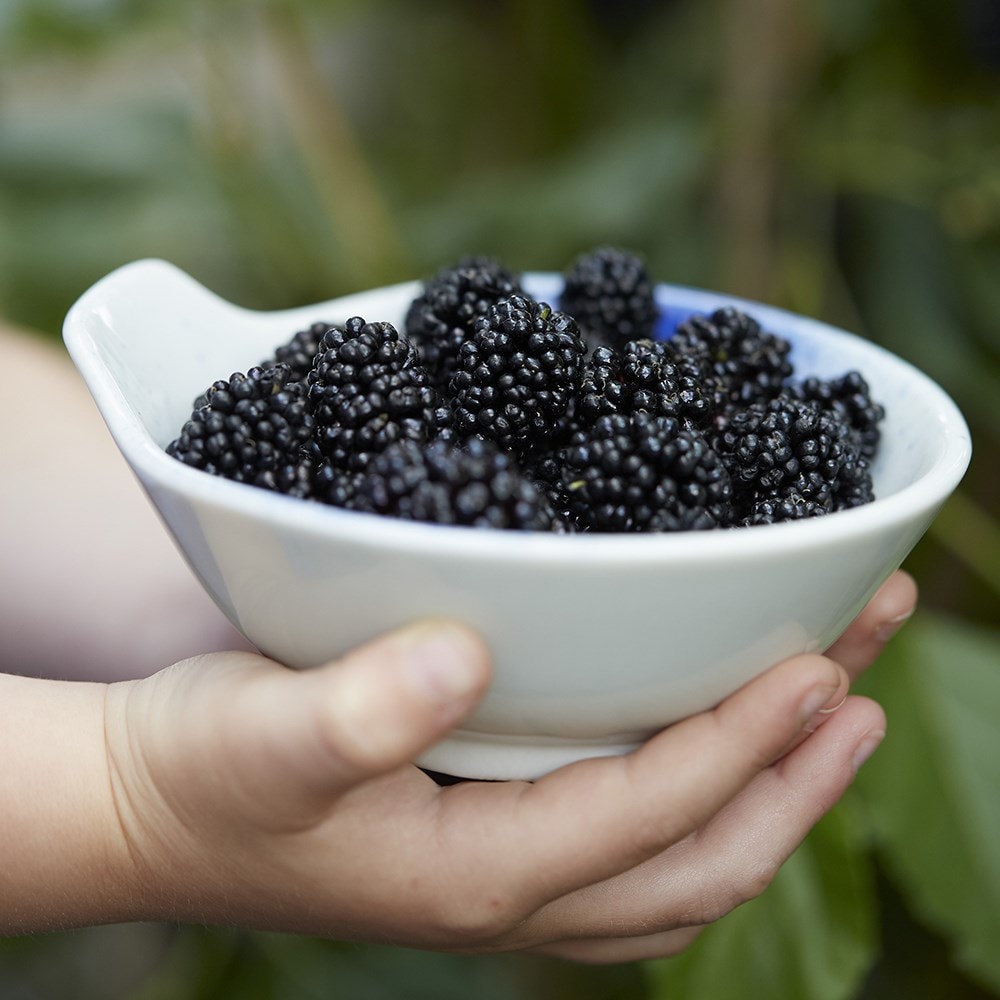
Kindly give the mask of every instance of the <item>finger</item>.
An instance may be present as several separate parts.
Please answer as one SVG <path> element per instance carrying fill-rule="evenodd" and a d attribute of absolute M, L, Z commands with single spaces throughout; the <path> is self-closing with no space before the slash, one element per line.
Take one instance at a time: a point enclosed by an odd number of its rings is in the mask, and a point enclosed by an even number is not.
<path fill-rule="evenodd" d="M 630 755 L 584 761 L 564 767 L 531 785 L 520 783 L 508 786 L 502 794 L 465 785 L 441 790 L 442 801 L 469 809 L 492 807 L 489 816 L 479 815 L 486 835 L 492 839 L 495 863 L 489 872 L 472 874 L 485 884 L 483 892 L 495 892 L 495 886 L 520 887 L 526 912 L 582 886 L 611 877 L 655 855 L 704 824 L 780 754 L 825 705 L 835 705 L 843 699 L 848 678 L 836 663 L 813 654 L 788 660 L 758 677 L 714 710 L 675 724 Z"/>
<path fill-rule="evenodd" d="M 688 908 L 700 923 L 712 922 L 738 905 L 760 894 L 813 828 L 846 793 L 861 766 L 879 746 L 886 733 L 886 719 L 881 707 L 871 700 L 852 696 L 832 720 L 798 749 L 761 774 L 731 805 L 716 817 L 686 846 L 690 864 L 682 880 L 688 884 Z M 712 858 L 720 863 L 714 874 L 706 870 Z"/>
<path fill-rule="evenodd" d="M 887 642 L 912 614 L 915 609 L 918 595 L 916 581 L 905 571 L 895 571 L 882 586 L 844 633 L 827 651 L 826 655 L 842 664 L 853 680 L 875 661 Z"/>
<path fill-rule="evenodd" d="M 566 939 L 648 937 L 662 932 L 711 923 L 762 891 L 816 823 L 843 795 L 860 765 L 885 733 L 885 718 L 878 704 L 854 696 L 816 733 L 792 753 L 758 775 L 749 786 L 696 833 L 660 855 L 619 876 L 585 888 L 549 904 L 526 922 L 519 932 L 536 941 L 540 937 L 558 942 Z"/>
<path fill-rule="evenodd" d="M 489 656 L 481 640 L 467 628 L 447 622 L 425 622 L 385 636 L 350 653 L 342 660 L 314 670 L 292 671 L 270 664 L 250 678 L 235 677 L 222 728 L 234 748 L 240 774 L 245 776 L 261 806 L 259 822 L 307 822 L 315 818 L 308 805 L 324 808 L 339 791 L 404 765 L 447 733 L 469 711 L 485 691 L 490 675 Z"/>

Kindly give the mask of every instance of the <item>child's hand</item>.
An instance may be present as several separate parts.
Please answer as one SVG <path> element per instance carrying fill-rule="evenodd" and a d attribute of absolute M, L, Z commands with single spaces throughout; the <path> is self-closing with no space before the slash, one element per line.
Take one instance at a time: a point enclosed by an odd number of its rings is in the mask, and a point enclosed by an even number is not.
<path fill-rule="evenodd" d="M 441 737 L 471 709 L 489 682 L 488 656 L 476 637 L 455 625 L 425 624 L 384 638 L 325 668 L 295 673 L 250 653 L 216 654 L 183 662 L 147 680 L 110 686 L 105 719 L 119 858 L 125 864 L 123 917 L 220 923 L 457 951 L 531 949 L 585 960 L 620 961 L 673 953 L 693 939 L 699 927 L 760 892 L 817 820 L 837 801 L 886 728 L 878 705 L 846 694 L 850 680 L 878 655 L 887 625 L 913 610 L 913 581 L 898 573 L 831 651 L 839 660 L 802 655 L 777 666 L 707 713 L 674 725 L 629 756 L 575 763 L 535 783 L 464 783 L 442 788 L 407 761 Z"/>
<path fill-rule="evenodd" d="M 677 952 L 707 923 L 762 890 L 791 851 L 851 782 L 853 767 L 885 727 L 879 707 L 846 694 L 847 681 L 875 660 L 889 627 L 915 605 L 913 581 L 898 573 L 827 655 L 800 657 L 774 668 L 711 712 L 675 725 L 630 756 L 574 764 L 536 783 L 465 783 L 442 789 L 407 761 L 445 734 L 489 683 L 486 651 L 463 630 L 419 630 L 383 639 L 338 664 L 300 674 L 246 653 L 215 654 L 183 662 L 144 681 L 109 685 L 32 679 L 0 673 L 0 934 L 132 919 L 170 919 L 215 922 L 456 950 L 532 949 L 591 961 L 621 961 Z M 83 384 L 62 352 L 0 328 L 10 407 L 21 419 L 18 434 L 0 436 L 3 465 L 22 470 L 17 490 L 6 490 L 0 526 L 0 669 L 47 676 L 114 678 L 142 676 L 179 657 L 239 641 L 183 564 L 111 441 Z M 806 718 L 812 696 L 836 710 Z"/>

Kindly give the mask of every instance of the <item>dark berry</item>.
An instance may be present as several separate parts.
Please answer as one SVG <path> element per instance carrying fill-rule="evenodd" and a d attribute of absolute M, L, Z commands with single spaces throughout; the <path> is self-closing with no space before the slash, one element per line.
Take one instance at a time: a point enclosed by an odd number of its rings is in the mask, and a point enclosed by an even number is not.
<path fill-rule="evenodd" d="M 342 327 L 326 331 L 307 381 L 315 425 L 315 441 L 321 457 L 332 463 L 329 474 L 363 472 L 371 458 L 398 440 L 429 441 L 448 420 L 448 414 L 422 365 L 412 344 L 389 323 L 367 323 L 360 317 L 353 317 Z"/>
<path fill-rule="evenodd" d="M 446 389 L 457 367 L 459 351 L 472 332 L 474 323 L 500 300 L 521 292 L 517 277 L 491 257 L 467 257 L 456 265 L 442 269 L 428 282 L 410 305 L 405 321 L 405 331 L 417 347 L 425 367 L 437 386 L 442 390 Z"/>
<path fill-rule="evenodd" d="M 674 357 L 662 343 L 645 340 L 628 342 L 620 352 L 606 347 L 596 348 L 585 367 L 582 382 L 575 408 L 575 417 L 579 425 L 588 426 L 601 416 L 617 413 L 628 414 L 642 410 L 656 416 L 667 416 L 676 418 L 686 425 L 704 429 L 709 425 L 713 412 L 710 396 L 704 391 L 702 374 L 691 360 Z"/>
<path fill-rule="evenodd" d="M 558 433 L 582 378 L 585 348 L 574 319 L 530 298 L 515 295 L 492 306 L 486 315 L 476 322 L 472 337 L 461 347 L 458 367 L 449 386 L 458 431 L 467 435 L 480 435 L 519 455 L 531 450 L 544 448 Z"/>
<path fill-rule="evenodd" d="M 855 450 L 849 452 L 842 466 L 839 479 L 833 500 L 833 510 L 841 510 L 848 509 L 872 502 L 875 498 L 870 463 L 863 453 L 864 445 L 860 444 Z"/>
<path fill-rule="evenodd" d="M 716 406 L 719 410 L 768 400 L 779 394 L 792 371 L 789 342 L 762 329 L 755 319 L 731 306 L 714 311 L 710 316 L 696 315 L 680 324 L 668 343 L 674 353 L 690 357 L 701 365 L 706 376 L 712 379 Z"/>
<path fill-rule="evenodd" d="M 559 533 L 575 533 L 587 530 L 586 525 L 582 523 L 576 511 L 565 494 L 563 480 L 563 463 L 565 454 L 562 448 L 555 448 L 548 452 L 533 456 L 522 465 L 523 471 L 545 498 L 553 516 L 552 531 Z"/>
<path fill-rule="evenodd" d="M 714 445 L 731 472 L 736 504 L 746 510 L 762 499 L 786 499 L 795 496 L 830 511 L 857 504 L 859 497 L 870 495 L 871 480 L 867 462 L 861 454 L 860 436 L 839 416 L 815 403 L 784 393 L 766 403 L 757 403 L 732 415 L 725 429 L 715 436 Z"/>
<path fill-rule="evenodd" d="M 252 368 L 245 374 L 236 372 L 227 380 L 216 381 L 200 398 L 205 401 L 194 410 L 177 438 L 167 446 L 167 453 L 195 468 L 233 480 L 300 497 L 311 494 L 311 448 L 313 425 L 303 383 L 291 381 L 289 369 L 282 364 L 268 369 Z"/>
<path fill-rule="evenodd" d="M 792 485 L 800 475 L 817 471 L 825 482 L 833 482 L 839 472 L 842 460 L 841 435 L 817 404 L 782 396 L 767 403 L 756 403 L 732 415 L 726 428 L 715 439 L 715 446 L 731 471 L 737 492 L 750 490 L 763 494 L 772 494 Z"/>
<path fill-rule="evenodd" d="M 865 379 L 856 371 L 851 371 L 842 376 L 826 380 L 811 376 L 789 390 L 799 398 L 817 402 L 825 409 L 832 411 L 846 421 L 860 435 L 861 453 L 870 462 L 876 454 L 880 437 L 879 425 L 885 414 L 883 407 L 872 399 L 870 389 Z"/>
<path fill-rule="evenodd" d="M 728 471 L 700 432 L 682 428 L 678 421 L 640 411 L 627 416 L 622 414 L 600 417 L 589 433 L 581 432 L 565 453 L 562 473 L 563 491 L 580 522 L 589 530 L 610 532 L 667 531 L 716 528 L 727 521 L 731 488 Z"/>
<path fill-rule="evenodd" d="M 332 328 L 332 324 L 318 321 L 297 332 L 286 342 L 277 347 L 272 357 L 262 362 L 260 367 L 266 367 L 277 364 L 284 364 L 289 368 L 292 380 L 297 381 L 305 380 L 311 368 L 322 338 L 326 332 Z"/>
<path fill-rule="evenodd" d="M 637 254 L 617 247 L 601 247 L 579 256 L 564 274 L 564 285 L 559 308 L 576 319 L 590 347 L 602 345 L 620 348 L 630 341 L 650 337 L 658 313 L 654 293 L 654 286 L 643 261 Z"/>
<path fill-rule="evenodd" d="M 825 506 L 804 498 L 798 494 L 792 492 L 782 498 L 767 497 L 755 502 L 748 515 L 738 523 L 742 526 L 754 526 L 798 520 L 824 515 L 829 511 Z"/>
<path fill-rule="evenodd" d="M 337 507 L 354 507 L 358 484 L 364 472 L 342 468 L 329 458 L 318 456 L 313 463 L 311 479 L 313 499 Z"/>
<path fill-rule="evenodd" d="M 462 449 L 444 440 L 423 444 L 408 440 L 396 443 L 374 458 L 358 486 L 355 506 L 361 509 L 405 519 L 439 524 L 548 532 L 552 527 L 552 515 L 542 493 L 518 470 L 510 456 L 486 441 L 471 439 Z"/>

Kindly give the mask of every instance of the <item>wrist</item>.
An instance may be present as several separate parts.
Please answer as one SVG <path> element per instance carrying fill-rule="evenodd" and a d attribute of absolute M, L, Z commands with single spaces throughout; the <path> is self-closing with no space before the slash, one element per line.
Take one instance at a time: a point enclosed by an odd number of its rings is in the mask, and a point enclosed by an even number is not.
<path fill-rule="evenodd" d="M 18 934 L 134 919 L 137 898 L 134 867 L 118 816 L 105 745 L 104 710 L 107 685 L 48 681 L 0 674 L 0 695 L 6 712 L 0 742 L 6 768 L 0 774 L 0 886 L 0 933 Z"/>

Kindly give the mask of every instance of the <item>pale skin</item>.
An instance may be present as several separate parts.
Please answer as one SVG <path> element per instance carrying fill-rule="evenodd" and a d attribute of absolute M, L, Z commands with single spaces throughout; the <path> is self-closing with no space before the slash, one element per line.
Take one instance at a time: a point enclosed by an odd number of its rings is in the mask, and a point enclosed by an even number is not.
<path fill-rule="evenodd" d="M 490 655 L 478 636 L 454 622 L 426 622 L 381 638 L 328 666 L 297 673 L 247 650 L 190 576 L 119 456 L 71 366 L 59 350 L 8 332 L 0 339 L 21 430 L 0 440 L 0 465 L 9 477 L 0 497 L 0 669 L 0 760 L 0 932 L 16 934 L 127 920 L 168 920 L 231 925 L 462 952 L 532 951 L 588 962 L 617 962 L 674 954 L 691 942 L 701 928 L 763 891 L 787 857 L 844 792 L 887 728 L 881 708 L 848 690 L 915 607 L 916 585 L 904 572 L 893 575 L 827 655 L 801 655 L 776 666 L 709 712 L 674 725 L 628 756 L 579 762 L 535 782 L 439 784 L 408 762 L 459 722 L 488 688 Z"/>

